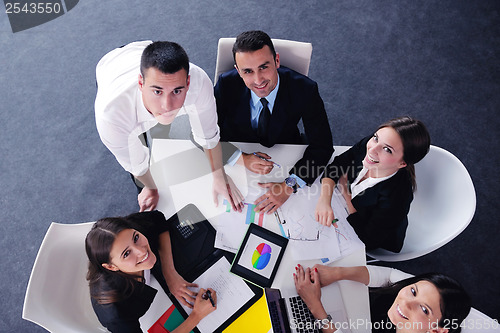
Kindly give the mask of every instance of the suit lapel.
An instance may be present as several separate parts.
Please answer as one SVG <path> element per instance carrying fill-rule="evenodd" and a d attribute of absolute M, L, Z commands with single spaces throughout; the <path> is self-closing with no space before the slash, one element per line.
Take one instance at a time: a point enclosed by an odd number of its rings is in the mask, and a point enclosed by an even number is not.
<path fill-rule="evenodd" d="M 272 146 L 276 143 L 281 133 L 284 129 L 286 122 L 287 116 L 286 111 L 289 106 L 288 104 L 291 99 L 289 95 L 288 83 L 283 75 L 280 75 L 280 84 L 279 88 L 273 108 L 270 121 L 269 130 L 269 142 Z"/>
<path fill-rule="evenodd" d="M 234 110 L 241 110 L 241 112 L 235 112 L 235 123 L 239 131 L 241 131 L 240 136 L 246 138 L 250 138 L 257 137 L 251 125 L 250 97 L 250 90 L 245 87 L 243 94 L 243 98 L 239 98 L 239 105 Z"/>

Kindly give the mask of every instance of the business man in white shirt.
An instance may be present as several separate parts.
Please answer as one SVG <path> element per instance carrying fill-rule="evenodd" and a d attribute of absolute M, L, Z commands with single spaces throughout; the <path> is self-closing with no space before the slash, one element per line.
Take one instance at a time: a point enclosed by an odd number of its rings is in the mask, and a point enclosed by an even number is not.
<path fill-rule="evenodd" d="M 171 124 L 177 115 L 188 114 L 194 140 L 204 149 L 212 169 L 214 201 L 217 205 L 218 195 L 222 195 L 233 205 L 233 209 L 240 210 L 243 206 L 242 197 L 230 177 L 225 174 L 222 161 L 222 154 L 219 141 L 220 137 L 212 82 L 201 68 L 189 62 L 188 56 L 181 46 L 172 42 L 160 42 L 143 41 L 131 43 L 113 50 L 104 56 L 99 62 L 96 69 L 96 76 L 98 88 L 95 104 L 96 124 L 101 140 L 113 154 L 122 167 L 145 185 L 138 197 L 140 211 L 155 209 L 159 198 L 158 191 L 149 169 L 150 150 L 141 143 L 140 136 L 158 123 L 165 125 Z"/>

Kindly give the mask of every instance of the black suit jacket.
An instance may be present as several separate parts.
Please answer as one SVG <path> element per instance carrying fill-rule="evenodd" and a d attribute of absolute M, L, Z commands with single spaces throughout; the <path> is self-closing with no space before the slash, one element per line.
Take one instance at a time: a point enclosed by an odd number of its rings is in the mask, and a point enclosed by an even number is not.
<path fill-rule="evenodd" d="M 347 219 L 365 245 L 367 249 L 382 248 L 399 253 L 403 245 L 408 223 L 407 216 L 413 196 L 413 192 L 410 175 L 407 170 L 403 168 L 390 178 L 381 182 L 362 192 L 352 199 L 352 203 L 357 212 L 349 215 Z M 353 182 L 363 167 L 362 162 L 366 154 L 366 144 L 372 136 L 368 136 L 359 142 L 341 155 L 337 156 L 331 164 L 327 166 L 324 176 L 333 179 L 336 184 L 342 175 L 347 174 L 349 185 Z"/>
<path fill-rule="evenodd" d="M 107 328 L 111 333 L 142 333 L 139 320 L 147 311 L 152 303 L 157 292 L 157 290 L 140 282 L 134 282 L 135 286 L 134 292 L 125 300 L 108 304 L 98 304 L 95 299 L 91 299 L 94 310 L 101 324 Z"/>
<path fill-rule="evenodd" d="M 309 185 L 313 183 L 328 162 L 333 152 L 333 146 L 331 132 L 323 102 L 319 94 L 317 84 L 307 77 L 285 67 L 279 67 L 278 71 L 280 79 L 280 84 L 269 125 L 270 126 L 268 142 L 272 145 L 277 144 L 304 144 L 298 127 L 299 121 L 302 120 L 308 145 L 302 158 L 297 162 L 290 172 L 300 177 Z M 218 122 L 222 141 L 259 142 L 259 138 L 251 126 L 250 91 L 245 85 L 235 68 L 234 70 L 221 74 L 215 87 L 215 95 L 217 103 Z"/>

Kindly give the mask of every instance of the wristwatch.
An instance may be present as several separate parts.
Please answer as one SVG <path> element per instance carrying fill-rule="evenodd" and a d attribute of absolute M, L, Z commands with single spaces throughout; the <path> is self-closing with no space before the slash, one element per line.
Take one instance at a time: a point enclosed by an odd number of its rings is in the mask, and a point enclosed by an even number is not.
<path fill-rule="evenodd" d="M 296 178 L 290 176 L 285 179 L 285 184 L 293 189 L 293 193 L 296 193 L 298 187 Z"/>
<path fill-rule="evenodd" d="M 327 314 L 327 317 L 324 319 L 315 319 L 314 323 L 314 327 L 319 329 L 320 328 L 326 328 L 325 324 L 326 325 L 330 325 L 328 324 L 331 323 L 333 319 L 330 314 Z"/>

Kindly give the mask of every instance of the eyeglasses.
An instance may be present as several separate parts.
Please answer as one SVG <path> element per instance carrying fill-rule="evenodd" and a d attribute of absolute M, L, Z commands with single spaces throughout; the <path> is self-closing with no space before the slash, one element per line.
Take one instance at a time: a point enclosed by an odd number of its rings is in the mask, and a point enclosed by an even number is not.
<path fill-rule="evenodd" d="M 319 240 L 320 230 L 318 230 L 315 238 L 309 237 L 299 237 L 301 236 L 296 237 L 292 237 L 290 233 L 290 232 L 289 228 L 287 231 L 287 235 L 288 239 L 292 240 L 305 241 L 315 241 Z M 280 225 L 283 225 L 287 223 L 285 220 L 281 220 L 280 215 L 276 212 L 274 213 L 277 220 Z M 284 231 L 282 229 L 283 233 L 284 235 Z"/>
<path fill-rule="evenodd" d="M 288 238 L 292 240 L 305 241 L 315 241 L 319 240 L 320 232 L 318 229 L 317 233 L 316 238 L 312 239 L 311 238 L 299 237 L 296 238 L 291 236 L 290 233 L 289 229 L 288 232 Z"/>

